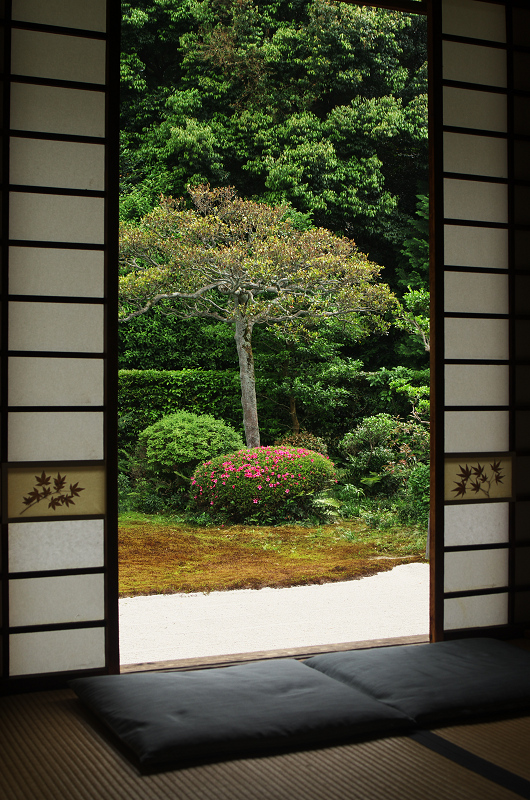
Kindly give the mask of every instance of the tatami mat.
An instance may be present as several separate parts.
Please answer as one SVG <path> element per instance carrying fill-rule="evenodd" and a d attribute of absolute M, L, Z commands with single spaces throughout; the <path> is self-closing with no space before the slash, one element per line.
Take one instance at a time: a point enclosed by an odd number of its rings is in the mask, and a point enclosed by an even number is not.
<path fill-rule="evenodd" d="M 525 779 L 530 781 L 530 717 L 519 717 L 519 718 L 473 724 L 448 727 L 436 730 L 436 734 L 474 754 L 491 762 Z"/>
<path fill-rule="evenodd" d="M 272 800 L 378 800 L 385 798 L 396 800 L 458 800 L 509 800 L 519 796 L 452 762 L 405 736 L 307 751 L 196 766 L 154 775 L 141 776 L 127 759 L 93 728 L 73 693 L 67 690 L 6 697 L 0 700 L 0 797 L 10 800 L 152 800 Z M 530 719 L 508 722 L 514 737 L 518 735 L 513 723 L 519 723 L 520 744 L 528 753 Z M 489 728 L 488 739 L 504 736 L 503 722 L 496 728 Z M 446 728 L 443 735 L 454 736 L 457 729 Z M 511 751 L 502 740 L 499 751 Z M 510 761 L 502 764 L 510 769 Z"/>

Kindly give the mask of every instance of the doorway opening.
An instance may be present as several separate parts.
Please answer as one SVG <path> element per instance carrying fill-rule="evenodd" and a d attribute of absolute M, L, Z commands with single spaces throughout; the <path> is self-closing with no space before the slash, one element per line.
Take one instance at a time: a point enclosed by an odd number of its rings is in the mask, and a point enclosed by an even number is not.
<path fill-rule="evenodd" d="M 336 646 L 339 642 L 428 635 L 428 566 L 424 562 L 429 500 L 429 475 L 427 35 L 424 16 L 353 4 L 304 3 L 207 5 L 198 17 L 173 14 L 169 6 L 149 8 L 149 2 L 124 4 L 122 161 L 123 279 L 120 361 L 120 498 L 122 505 L 122 664 L 260 651 Z M 264 507 L 257 480 L 252 512 L 212 517 L 206 504 L 196 503 L 189 515 L 190 477 L 200 458 L 201 435 L 231 442 L 208 456 L 225 455 L 239 449 L 227 431 L 196 433 L 209 413 L 241 437 L 241 447 L 256 444 L 241 424 L 241 381 L 233 332 L 239 311 L 256 300 L 260 286 L 235 302 L 218 274 L 222 268 L 233 277 L 244 256 L 259 261 L 259 249 L 237 240 L 237 197 L 247 200 L 246 213 L 256 215 L 253 233 L 282 206 L 274 247 L 265 234 L 259 242 L 270 286 L 262 295 L 274 315 L 252 321 L 252 348 L 261 444 L 272 447 L 271 458 L 280 450 L 305 448 L 335 462 L 336 471 L 310 504 L 300 491 L 282 520 L 277 506 Z M 284 248 L 313 246 L 313 258 L 334 267 L 354 239 L 360 263 L 383 266 L 382 275 L 359 273 L 373 301 L 342 314 L 336 298 L 348 295 L 339 281 L 334 307 L 323 281 L 305 288 L 306 308 L 296 317 L 298 297 L 277 287 L 289 285 Z M 170 464 L 166 434 L 157 424 L 179 410 L 181 419 L 169 423 L 196 439 Z M 257 634 L 247 647 L 225 645 L 229 619 L 238 635 L 247 627 Z M 199 621 L 210 620 L 205 650 L 185 650 Z M 224 227 L 215 259 L 204 257 L 215 227 Z M 176 250 L 164 249 L 168 241 L 178 250 L 179 286 L 168 284 Z M 163 647 L 149 653 L 155 625 L 167 633 Z M 211 278 L 212 290 L 195 284 L 198 263 Z M 186 197 L 185 205 L 159 204 L 159 196 Z M 178 238 L 166 227 L 172 213 L 180 216 Z M 260 604 L 268 594 L 281 611 L 277 624 L 271 606 Z M 354 594 L 370 584 L 375 590 L 356 602 Z M 296 493 L 278 466 L 285 494 Z M 334 632 L 343 610 L 347 633 Z M 128 649 L 145 636 L 147 650 Z M 204 237 L 194 251 L 199 223 Z M 375 586 L 389 586 L 387 600 Z M 196 602 L 197 618 L 186 612 Z M 405 622 L 407 607 L 415 619 Z M 287 596 L 295 604 L 286 612 Z"/>

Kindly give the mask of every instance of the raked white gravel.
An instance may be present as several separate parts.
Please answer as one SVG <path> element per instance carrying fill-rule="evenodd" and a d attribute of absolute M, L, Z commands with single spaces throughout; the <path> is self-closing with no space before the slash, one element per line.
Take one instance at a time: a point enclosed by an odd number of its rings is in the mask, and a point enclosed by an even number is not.
<path fill-rule="evenodd" d="M 243 590 L 203 593 L 143 596 L 120 599 L 120 659 L 122 664 L 130 664 L 318 645 L 427 634 L 429 627 L 429 568 L 427 564 L 411 563 L 360 580 L 277 589 Z"/>

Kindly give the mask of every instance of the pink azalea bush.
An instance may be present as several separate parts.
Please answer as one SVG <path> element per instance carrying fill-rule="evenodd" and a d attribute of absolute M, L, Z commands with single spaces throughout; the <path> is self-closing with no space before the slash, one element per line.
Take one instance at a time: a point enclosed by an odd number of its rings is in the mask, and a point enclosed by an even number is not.
<path fill-rule="evenodd" d="M 301 447 L 270 446 L 242 450 L 212 459 L 202 464 L 196 469 L 191 482 L 191 502 L 193 506 L 212 513 L 225 512 L 237 520 L 260 513 L 277 514 L 287 505 L 293 509 L 293 516 L 301 516 L 295 512 L 307 509 L 312 496 L 336 483 L 334 466 L 327 456 Z"/>

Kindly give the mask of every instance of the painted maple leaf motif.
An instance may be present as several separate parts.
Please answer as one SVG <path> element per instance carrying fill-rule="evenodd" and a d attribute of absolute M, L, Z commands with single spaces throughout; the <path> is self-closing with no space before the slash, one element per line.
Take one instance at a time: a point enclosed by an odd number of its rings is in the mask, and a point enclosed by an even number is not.
<path fill-rule="evenodd" d="M 487 473 L 486 465 L 482 465 L 478 462 L 475 466 L 470 464 L 459 465 L 459 471 L 456 476 L 462 479 L 459 481 L 454 481 L 455 487 L 451 491 L 455 493 L 455 498 L 464 497 L 469 491 L 477 495 L 481 493 L 489 498 L 492 484 L 502 484 L 504 477 L 500 461 L 495 461 L 489 465 L 492 474 Z"/>
<path fill-rule="evenodd" d="M 456 492 L 456 497 L 460 496 L 460 495 L 464 496 L 466 492 L 466 484 L 464 480 L 460 481 L 462 482 L 455 482 L 457 488 L 456 488 L 451 491 Z"/>
<path fill-rule="evenodd" d="M 501 473 L 501 467 L 499 461 L 494 462 L 489 466 L 494 474 L 494 480 L 497 485 L 503 483 L 503 477 Z"/>
<path fill-rule="evenodd" d="M 467 466 L 468 465 L 464 466 L 459 465 L 460 472 L 458 473 L 458 477 L 460 477 L 465 481 L 467 481 L 471 475 L 471 468 Z"/>
<path fill-rule="evenodd" d="M 35 476 L 35 482 L 37 486 L 45 486 L 49 485 L 51 479 L 50 477 L 46 475 L 44 469 L 41 475 L 42 476 Z"/>
<path fill-rule="evenodd" d="M 25 507 L 20 513 L 21 515 L 43 500 L 48 499 L 48 508 L 54 510 L 63 507 L 69 507 L 75 505 L 75 498 L 79 497 L 84 488 L 79 486 L 79 482 L 69 484 L 69 490 L 66 491 L 67 475 L 61 475 L 59 471 L 51 484 L 53 478 L 44 471 L 39 475 L 35 475 L 35 483 L 32 489 L 28 494 L 22 498 L 22 502 Z"/>
<path fill-rule="evenodd" d="M 58 473 L 56 478 L 54 478 L 54 491 L 57 492 L 61 492 L 63 489 L 65 485 L 66 481 L 66 476 L 62 476 Z"/>
<path fill-rule="evenodd" d="M 41 499 L 41 495 L 38 489 L 34 488 L 27 497 L 23 498 L 24 505 L 29 505 L 33 503 L 37 502 Z"/>

